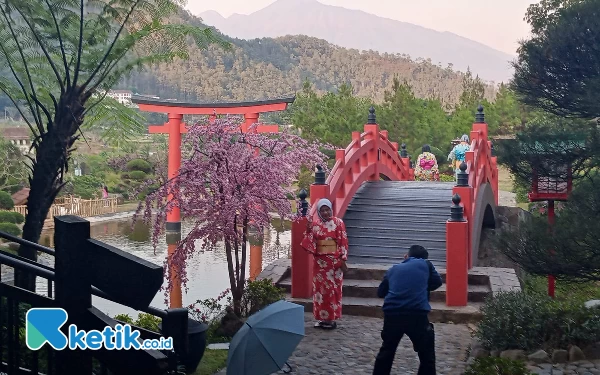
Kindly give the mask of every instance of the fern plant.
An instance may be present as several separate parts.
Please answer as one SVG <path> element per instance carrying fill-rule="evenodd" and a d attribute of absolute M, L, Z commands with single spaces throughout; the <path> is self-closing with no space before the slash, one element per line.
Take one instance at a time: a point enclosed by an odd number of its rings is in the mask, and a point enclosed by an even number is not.
<path fill-rule="evenodd" d="M 169 16 L 180 10 L 181 0 L 0 0 L 0 92 L 6 95 L 17 109 L 33 133 L 34 139 L 32 145 L 36 155 L 30 167 L 30 193 L 27 205 L 28 213 L 23 230 L 23 239 L 38 242 L 44 221 L 52 203 L 64 184 L 63 180 L 75 141 L 82 136 L 82 129 L 102 123 L 107 137 L 121 137 L 140 128 L 143 118 L 106 97 L 108 90 L 122 78 L 134 70 L 154 64 L 174 62 L 188 57 L 188 50 L 193 42 L 202 49 L 213 42 L 228 47 L 227 43 L 213 35 L 209 28 L 203 29 L 193 26 L 169 23 Z M 36 250 L 22 246 L 19 255 L 36 260 Z M 18 285 L 33 290 L 34 278 L 17 278 Z"/>

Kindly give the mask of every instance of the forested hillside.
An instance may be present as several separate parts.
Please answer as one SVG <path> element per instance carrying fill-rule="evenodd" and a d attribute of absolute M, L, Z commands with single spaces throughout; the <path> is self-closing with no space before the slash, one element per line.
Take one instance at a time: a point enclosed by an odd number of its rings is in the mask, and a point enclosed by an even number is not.
<path fill-rule="evenodd" d="M 204 52 L 194 47 L 187 61 L 159 65 L 143 73 L 137 73 L 122 82 L 118 88 L 129 89 L 138 93 L 189 101 L 253 100 L 292 94 L 301 90 L 304 81 L 308 79 L 318 93 L 337 90 L 344 84 L 351 84 L 355 95 L 382 103 L 385 91 L 391 88 L 394 76 L 409 84 L 418 98 L 438 98 L 447 109 L 457 103 L 462 91 L 463 73 L 431 64 L 427 61 L 414 61 L 405 56 L 352 50 L 335 46 L 323 40 L 304 36 L 288 36 L 274 39 L 270 38 L 243 40 L 224 37 L 233 44 L 230 52 L 214 45 Z M 201 24 L 199 19 L 182 10 L 174 21 Z M 485 98 L 492 99 L 494 95 L 493 87 L 486 86 Z"/>

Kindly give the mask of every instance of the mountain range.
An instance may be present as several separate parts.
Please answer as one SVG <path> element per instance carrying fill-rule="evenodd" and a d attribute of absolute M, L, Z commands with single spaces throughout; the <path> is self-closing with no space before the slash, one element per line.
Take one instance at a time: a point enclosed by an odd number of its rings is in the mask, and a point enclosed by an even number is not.
<path fill-rule="evenodd" d="M 505 82 L 512 77 L 512 68 L 509 63 L 515 57 L 485 45 L 449 32 L 441 32 L 404 22 L 381 17 L 358 10 L 352 10 L 341 7 L 326 5 L 314 0 L 278 0 L 270 5 L 249 15 L 234 14 L 226 18 L 215 11 L 207 11 L 199 14 L 205 24 L 212 26 L 228 36 L 242 39 L 273 38 L 291 35 L 303 35 L 323 39 L 337 46 L 362 51 L 371 51 L 409 56 L 414 60 L 430 60 L 432 64 L 450 65 L 454 69 L 464 72 L 469 68 L 486 81 Z"/>
<path fill-rule="evenodd" d="M 463 91 L 463 83 L 469 79 L 469 75 L 447 67 L 443 68 L 426 60 L 416 61 L 405 55 L 356 50 L 341 47 L 318 38 L 300 35 L 271 38 L 244 39 L 234 38 L 216 31 L 220 38 L 229 42 L 232 48 L 228 51 L 214 44 L 203 50 L 191 45 L 188 59 L 155 65 L 142 72 L 135 72 L 121 81 L 114 89 L 125 89 L 141 94 L 185 101 L 245 101 L 287 96 L 301 90 L 307 80 L 317 93 L 336 92 L 344 85 L 351 85 L 353 94 L 380 103 L 384 100 L 385 92 L 391 89 L 395 78 L 410 85 L 415 96 L 423 98 L 438 98 L 446 108 L 452 108 L 458 101 Z M 203 21 L 186 10 L 181 9 L 169 21 L 173 23 L 182 23 L 207 28 Z M 496 91 L 495 85 L 485 84 L 485 97 L 492 101 Z M 480 72 L 473 71 L 473 77 Z"/>

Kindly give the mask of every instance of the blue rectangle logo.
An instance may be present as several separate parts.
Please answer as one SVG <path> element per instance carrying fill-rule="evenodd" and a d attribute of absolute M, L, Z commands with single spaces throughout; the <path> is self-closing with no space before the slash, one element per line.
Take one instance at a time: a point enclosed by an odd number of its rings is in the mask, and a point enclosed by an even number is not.
<path fill-rule="evenodd" d="M 68 320 L 68 313 L 62 308 L 32 308 L 26 314 L 26 344 L 28 348 L 35 351 L 41 349 L 46 343 L 56 350 L 73 349 L 81 349 L 98 350 L 102 348 L 109 350 L 173 350 L 172 337 L 166 338 L 140 340 L 140 332 L 134 329 L 128 324 L 118 324 L 114 327 L 106 326 L 102 331 L 94 330 L 89 331 L 79 330 L 76 325 L 72 324 L 68 326 L 68 337 L 60 330 Z"/>

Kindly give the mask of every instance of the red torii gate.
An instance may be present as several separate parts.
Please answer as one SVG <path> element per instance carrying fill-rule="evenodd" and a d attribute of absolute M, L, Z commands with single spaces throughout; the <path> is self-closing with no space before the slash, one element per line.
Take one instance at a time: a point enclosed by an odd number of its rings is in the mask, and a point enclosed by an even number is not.
<path fill-rule="evenodd" d="M 140 111 L 164 113 L 168 114 L 168 122 L 163 125 L 149 125 L 149 133 L 156 134 L 168 134 L 169 138 L 168 145 L 168 180 L 177 177 L 181 164 L 181 134 L 187 133 L 186 124 L 182 122 L 184 115 L 208 115 L 211 120 L 215 119 L 217 115 L 244 115 L 245 120 L 241 127 L 242 132 L 246 133 L 252 125 L 258 122 L 260 113 L 283 111 L 287 109 L 287 105 L 294 102 L 295 96 L 285 97 L 260 101 L 244 102 L 198 103 L 172 101 L 168 100 L 157 100 L 139 96 L 132 96 L 131 102 L 138 105 Z M 168 252 L 169 256 L 174 252 L 181 237 L 181 221 L 179 208 L 175 208 L 168 213 L 166 225 Z M 181 281 L 175 279 L 173 283 L 174 287 L 170 295 L 170 308 L 182 307 Z M 280 131 L 278 125 L 258 125 L 256 130 L 260 133 L 276 133 Z M 262 267 L 262 246 L 251 246 L 251 258 L 254 253 L 256 259 Z M 170 276 L 174 277 L 175 273 L 171 268 Z M 251 275 L 255 273 L 251 264 Z M 168 195 L 168 200 L 173 199 L 172 195 Z"/>

